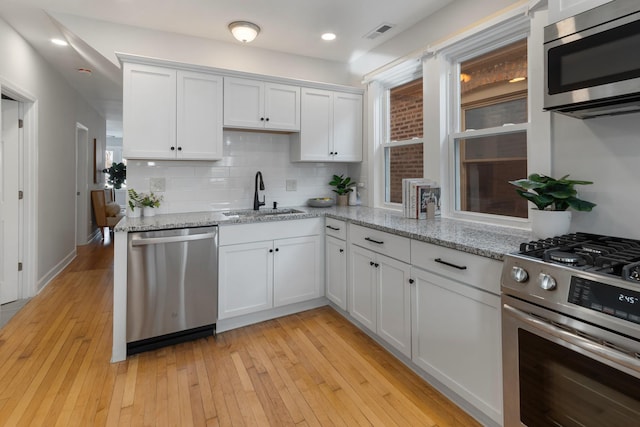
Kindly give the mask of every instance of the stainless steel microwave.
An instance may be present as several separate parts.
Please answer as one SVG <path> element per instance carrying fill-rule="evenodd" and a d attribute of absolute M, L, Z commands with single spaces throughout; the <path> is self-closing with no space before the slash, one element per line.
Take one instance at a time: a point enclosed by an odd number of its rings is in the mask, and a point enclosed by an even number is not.
<path fill-rule="evenodd" d="M 611 115 L 640 112 L 640 0 L 614 0 L 608 3 L 546 27 L 544 32 L 545 84 L 544 109 L 569 115 L 577 118 L 584 119 L 605 115 Z"/>

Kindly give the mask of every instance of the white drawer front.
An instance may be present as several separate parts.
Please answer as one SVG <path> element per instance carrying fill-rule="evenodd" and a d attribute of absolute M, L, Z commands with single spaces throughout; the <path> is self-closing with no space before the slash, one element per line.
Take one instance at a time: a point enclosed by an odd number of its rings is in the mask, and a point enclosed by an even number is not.
<path fill-rule="evenodd" d="M 357 245 L 402 261 L 408 263 L 410 260 L 410 239 L 385 232 L 357 225 L 350 224 L 349 229 L 350 242 Z"/>
<path fill-rule="evenodd" d="M 428 243 L 411 240 L 411 264 L 415 266 L 470 285 L 495 294 L 500 295 L 500 278 L 502 267 L 502 262 L 484 257 Z"/>
<path fill-rule="evenodd" d="M 326 235 L 335 237 L 342 240 L 346 240 L 346 222 L 341 220 L 336 219 L 327 217 L 325 224 L 325 231 Z"/>
<path fill-rule="evenodd" d="M 254 242 L 295 237 L 315 235 L 322 235 L 323 225 L 322 218 L 307 218 L 309 219 L 287 220 L 273 221 L 250 223 L 236 224 L 220 224 L 219 231 L 219 246 Z"/>

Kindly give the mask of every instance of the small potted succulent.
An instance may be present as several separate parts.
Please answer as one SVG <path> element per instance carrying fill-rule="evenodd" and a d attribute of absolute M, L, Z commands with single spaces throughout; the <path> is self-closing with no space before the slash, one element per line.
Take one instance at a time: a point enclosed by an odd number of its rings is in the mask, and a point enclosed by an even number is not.
<path fill-rule="evenodd" d="M 357 184 L 355 181 L 351 181 L 351 177 L 344 177 L 344 175 L 333 175 L 332 179 L 328 184 L 335 187 L 332 191 L 337 194 L 337 206 L 348 206 L 348 199 L 349 193 L 354 190 L 351 188 Z"/>
<path fill-rule="evenodd" d="M 532 233 L 539 238 L 545 238 L 565 234 L 570 230 L 571 213 L 568 209 L 590 212 L 596 204 L 578 198 L 574 186 L 594 184 L 590 181 L 574 180 L 568 179 L 568 174 L 559 179 L 539 174 L 532 174 L 527 178 L 508 182 L 517 187 L 516 191 L 520 196 L 533 203 L 537 208 L 531 210 Z"/>

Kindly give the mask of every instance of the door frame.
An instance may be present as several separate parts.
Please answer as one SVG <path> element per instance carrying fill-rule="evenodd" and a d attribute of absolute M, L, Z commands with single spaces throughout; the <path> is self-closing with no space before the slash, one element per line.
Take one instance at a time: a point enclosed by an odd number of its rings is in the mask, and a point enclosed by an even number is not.
<path fill-rule="evenodd" d="M 38 256 L 37 252 L 38 236 L 37 214 L 38 210 L 38 116 L 38 99 L 33 94 L 6 80 L 0 76 L 0 92 L 19 102 L 19 113 L 24 122 L 22 137 L 22 143 L 20 173 L 20 187 L 24 193 L 23 201 L 19 214 L 19 221 L 20 259 L 23 265 L 22 276 L 19 280 L 18 298 L 22 299 L 34 296 L 37 292 L 37 274 Z"/>
<path fill-rule="evenodd" d="M 75 147 L 76 171 L 75 180 L 76 184 L 75 211 L 75 246 L 87 245 L 89 239 L 89 222 L 88 195 L 90 184 L 88 171 L 89 159 L 89 129 L 81 123 L 76 122 L 75 133 L 76 142 Z M 79 180 L 84 176 L 83 188 L 78 188 Z M 80 157 L 84 151 L 84 158 Z M 78 229 L 82 230 L 80 235 Z M 80 139 L 80 135 L 85 135 L 81 138 Z M 81 145 L 85 147 L 82 150 Z"/>

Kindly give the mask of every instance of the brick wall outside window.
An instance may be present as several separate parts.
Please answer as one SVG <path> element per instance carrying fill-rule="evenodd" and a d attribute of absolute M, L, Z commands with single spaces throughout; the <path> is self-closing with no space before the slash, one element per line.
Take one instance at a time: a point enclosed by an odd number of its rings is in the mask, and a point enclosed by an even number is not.
<path fill-rule="evenodd" d="M 397 141 L 409 140 L 415 137 L 422 138 L 423 134 L 423 105 L 422 78 L 416 80 L 390 90 L 390 141 Z M 423 145 L 421 144 L 393 147 L 389 148 L 389 202 L 402 203 L 402 178 L 423 178 Z"/>

